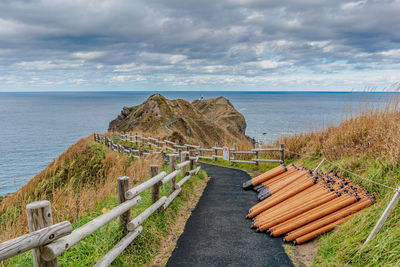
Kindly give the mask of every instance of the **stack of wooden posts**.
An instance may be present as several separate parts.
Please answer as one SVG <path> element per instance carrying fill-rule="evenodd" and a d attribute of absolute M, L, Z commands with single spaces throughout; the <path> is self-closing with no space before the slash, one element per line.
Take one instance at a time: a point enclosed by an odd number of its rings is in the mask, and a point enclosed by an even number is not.
<path fill-rule="evenodd" d="M 259 192 L 258 196 L 261 201 L 251 208 L 247 217 L 254 220 L 252 226 L 261 232 L 265 231 L 272 236 L 277 237 L 285 234 L 284 241 L 299 244 L 303 243 L 334 228 L 356 214 L 362 209 L 374 203 L 377 195 L 371 194 L 360 185 L 353 184 L 348 177 L 344 177 L 333 171 L 323 173 L 309 170 L 301 166 L 292 165 L 287 167 L 282 165 L 250 180 L 243 184 L 244 189 L 252 189 Z"/>

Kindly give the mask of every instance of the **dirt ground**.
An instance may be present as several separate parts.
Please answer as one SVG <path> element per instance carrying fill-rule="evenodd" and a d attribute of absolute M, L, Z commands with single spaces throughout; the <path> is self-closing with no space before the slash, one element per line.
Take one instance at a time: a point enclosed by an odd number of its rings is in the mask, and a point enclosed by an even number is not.
<path fill-rule="evenodd" d="M 301 245 L 296 246 L 288 244 L 284 246 L 287 253 L 296 267 L 307 267 L 311 266 L 314 258 L 316 256 L 317 250 L 319 246 L 319 242 L 315 241 L 311 241 Z"/>

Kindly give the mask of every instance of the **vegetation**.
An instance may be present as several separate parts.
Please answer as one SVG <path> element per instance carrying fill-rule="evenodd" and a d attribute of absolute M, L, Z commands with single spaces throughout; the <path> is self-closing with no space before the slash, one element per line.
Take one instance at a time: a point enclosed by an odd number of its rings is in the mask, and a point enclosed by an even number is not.
<path fill-rule="evenodd" d="M 118 199 L 116 191 L 116 178 L 122 175 L 131 176 L 130 185 L 140 183 L 149 177 L 150 164 L 161 164 L 161 158 L 154 156 L 149 156 L 144 160 L 130 160 L 125 156 L 109 151 L 105 146 L 92 142 L 87 138 L 80 141 L 63 154 L 33 179 L 17 193 L 7 196 L 0 204 L 0 218 L 1 224 L 0 240 L 7 240 L 27 232 L 26 217 L 24 208 L 26 204 L 35 200 L 48 199 L 52 204 L 55 223 L 65 220 L 72 221 L 74 229 L 83 225 L 101 214 L 118 205 Z M 206 182 L 205 175 L 202 171 L 185 183 L 180 194 L 165 211 L 161 210 L 147 219 L 143 225 L 143 231 L 121 256 L 113 264 L 117 266 L 133 266 L 150 263 L 155 256 L 159 254 L 161 243 L 166 236 L 177 231 L 175 223 L 182 212 L 194 198 L 194 191 L 204 187 Z M 93 265 L 115 245 L 122 237 L 118 219 L 114 220 L 66 252 L 58 258 L 60 265 L 69 266 L 84 266 Z M 2 263 L 7 266 L 32 266 L 31 252 L 27 252 Z M 142 202 L 131 210 L 133 218 L 151 205 L 150 189 L 141 194 Z M 160 191 L 161 195 L 169 195 L 169 183 L 161 187 Z M 178 175 L 177 182 L 182 178 Z"/>
<path fill-rule="evenodd" d="M 352 178 L 354 182 L 363 184 L 369 191 L 378 193 L 379 197 L 377 203 L 363 211 L 333 231 L 317 238 L 320 244 L 313 266 L 400 266 L 400 205 L 396 207 L 378 234 L 372 241 L 365 245 L 363 243 L 394 194 L 394 190 L 360 178 L 361 176 L 396 189 L 400 184 L 400 147 L 398 143 L 400 128 L 400 112 L 397 99 L 387 99 L 385 108 L 376 108 L 368 105 L 353 115 L 349 114 L 347 119 L 339 125 L 310 133 L 284 137 L 278 141 L 285 144 L 286 163 L 302 162 L 310 169 L 315 168 L 324 157 L 329 160 L 320 170 L 325 171 L 332 169 Z M 117 204 L 115 188 L 115 178 L 121 175 L 135 177 L 132 184 L 142 182 L 148 175 L 149 165 L 162 161 L 154 155 L 146 160 L 131 160 L 114 152 L 109 151 L 103 146 L 83 139 L 63 154 L 19 191 L 0 200 L 0 242 L 25 233 L 27 228 L 24 207 L 27 203 L 41 199 L 49 199 L 52 203 L 56 222 L 68 219 L 73 222 L 74 228 L 78 227 Z M 180 197 L 176 199 L 166 211 L 155 214 L 145 222 L 144 230 L 124 254 L 116 260 L 115 265 L 128 266 L 149 263 L 159 250 L 161 240 L 169 233 L 182 207 L 188 202 L 192 191 L 200 181 L 204 181 L 204 173 L 186 183 Z M 113 246 L 121 237 L 118 227 L 118 221 L 114 221 L 60 257 L 60 264 L 77 265 L 83 263 L 87 265 L 93 264 Z M 264 172 L 277 164 L 261 163 L 259 165 L 227 162 L 219 159 L 216 161 L 204 160 L 211 163 L 258 172 Z M 7 262 L 7 264 L 24 266 L 32 261 L 28 252 Z M 142 203 L 133 210 L 136 214 L 150 205 L 150 194 L 144 191 Z M 248 141 L 237 145 L 239 150 L 249 149 Z M 260 157 L 278 158 L 273 154 L 265 154 Z M 168 190 L 164 185 L 161 194 L 166 194 Z"/>

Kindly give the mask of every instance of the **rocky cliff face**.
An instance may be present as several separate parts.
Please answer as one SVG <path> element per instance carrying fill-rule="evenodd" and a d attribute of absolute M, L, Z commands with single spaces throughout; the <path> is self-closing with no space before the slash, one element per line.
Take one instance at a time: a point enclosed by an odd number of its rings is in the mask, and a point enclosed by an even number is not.
<path fill-rule="evenodd" d="M 166 138 L 183 143 L 189 142 L 197 144 L 201 142 L 206 146 L 213 146 L 215 141 L 221 145 L 225 144 L 240 143 L 249 143 L 245 135 L 246 123 L 243 115 L 239 113 L 227 99 L 223 97 L 205 100 L 197 100 L 192 103 L 182 99 L 170 100 L 159 94 L 155 94 L 140 105 L 131 107 L 124 107 L 120 115 L 109 124 L 109 131 L 130 132 L 136 132 L 148 134 L 162 138 Z"/>

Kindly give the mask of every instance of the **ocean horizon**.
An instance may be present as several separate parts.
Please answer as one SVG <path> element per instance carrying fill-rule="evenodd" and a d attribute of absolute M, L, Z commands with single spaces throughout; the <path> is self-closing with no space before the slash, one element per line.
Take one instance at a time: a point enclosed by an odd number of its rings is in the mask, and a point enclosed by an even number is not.
<path fill-rule="evenodd" d="M 0 92 L 0 153 L 2 157 L 0 164 L 0 196 L 9 193 L 15 192 L 49 164 L 70 146 L 80 139 L 94 132 L 105 132 L 110 121 L 118 116 L 123 107 L 137 105 L 141 103 L 154 93 L 160 93 L 170 99 L 180 98 L 190 101 L 201 98 L 210 98 L 223 96 L 230 100 L 237 110 L 245 116 L 247 124 L 246 134 L 262 142 L 271 142 L 282 136 L 322 129 L 328 126 L 336 125 L 352 112 L 356 112 L 365 103 L 376 105 L 382 104 L 384 100 L 397 92 L 358 92 L 275 91 L 151 91 L 71 91 L 55 92 L 47 91 L 45 92 Z"/>

